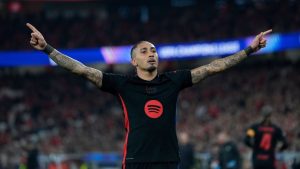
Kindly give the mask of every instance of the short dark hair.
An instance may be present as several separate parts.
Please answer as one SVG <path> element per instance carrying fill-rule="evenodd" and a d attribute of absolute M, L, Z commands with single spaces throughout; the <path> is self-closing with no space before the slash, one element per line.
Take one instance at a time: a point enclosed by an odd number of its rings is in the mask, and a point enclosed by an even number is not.
<path fill-rule="evenodd" d="M 261 111 L 261 115 L 264 117 L 270 117 L 272 115 L 273 109 L 270 105 L 267 105 L 263 107 Z"/>
<path fill-rule="evenodd" d="M 131 49 L 130 53 L 131 57 L 132 60 L 133 57 L 134 51 L 140 43 L 144 42 L 148 42 L 144 40 L 143 40 L 141 41 L 140 41 L 134 44 Z"/>

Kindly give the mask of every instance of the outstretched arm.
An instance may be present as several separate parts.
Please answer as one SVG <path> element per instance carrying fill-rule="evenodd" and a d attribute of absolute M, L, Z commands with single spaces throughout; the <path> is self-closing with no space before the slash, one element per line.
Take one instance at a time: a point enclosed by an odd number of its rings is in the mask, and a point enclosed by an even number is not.
<path fill-rule="evenodd" d="M 43 51 L 48 54 L 49 57 L 56 63 L 60 66 L 70 71 L 75 74 L 83 76 L 92 82 L 98 87 L 100 88 L 102 85 L 102 78 L 103 76 L 101 71 L 90 67 L 88 67 L 78 61 L 71 58 L 61 53 L 52 47 L 48 44 L 46 42 L 42 34 L 32 25 L 28 23 L 27 22 L 26 26 L 32 30 L 30 43 L 32 47 L 36 48 L 35 49 Z"/>
<path fill-rule="evenodd" d="M 266 46 L 266 42 L 267 42 L 263 35 L 265 35 L 271 32 L 273 30 L 267 30 L 269 31 L 262 32 L 258 35 L 255 38 L 249 47 L 244 50 L 241 51 L 227 57 L 220 59 L 215 60 L 212 62 L 206 65 L 191 70 L 192 80 L 193 84 L 195 84 L 199 82 L 208 76 L 211 75 L 221 72 L 235 65 L 243 60 L 249 55 L 254 52 L 256 52 L 262 48 Z"/>

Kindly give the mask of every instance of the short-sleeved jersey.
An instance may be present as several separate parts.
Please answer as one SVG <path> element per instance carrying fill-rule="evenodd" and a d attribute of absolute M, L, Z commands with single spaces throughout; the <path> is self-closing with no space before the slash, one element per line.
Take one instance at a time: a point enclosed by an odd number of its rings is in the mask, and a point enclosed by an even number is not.
<path fill-rule="evenodd" d="M 126 136 L 124 147 L 124 157 L 123 162 L 129 163 L 132 162 L 166 162 L 179 161 L 178 144 L 176 133 L 176 126 L 175 122 L 176 114 L 176 104 L 178 96 L 180 90 L 192 85 L 191 76 L 191 72 L 188 70 L 181 70 L 177 71 L 169 72 L 157 75 L 153 80 L 147 81 L 140 78 L 136 75 L 130 76 L 113 74 L 103 73 L 103 77 L 101 90 L 109 92 L 118 97 L 122 105 L 124 113 Z"/>
<path fill-rule="evenodd" d="M 275 150 L 278 143 L 278 142 L 282 142 L 283 143 L 282 148 L 286 148 L 287 147 L 287 143 L 282 131 L 279 127 L 273 124 L 268 125 L 264 125 L 260 123 L 257 123 L 248 128 L 246 132 L 245 143 L 253 149 L 253 158 L 256 160 L 267 161 L 271 161 L 275 160 Z"/>

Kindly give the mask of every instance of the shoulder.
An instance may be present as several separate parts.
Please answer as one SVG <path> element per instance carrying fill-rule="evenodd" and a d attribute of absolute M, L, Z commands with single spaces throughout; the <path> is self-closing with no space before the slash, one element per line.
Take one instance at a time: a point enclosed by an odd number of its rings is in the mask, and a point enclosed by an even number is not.
<path fill-rule="evenodd" d="M 282 131 L 281 127 L 275 124 L 272 124 L 273 128 L 277 129 L 276 130 L 281 132 Z"/>
<path fill-rule="evenodd" d="M 190 79 L 191 81 L 191 70 L 176 70 L 172 71 L 166 72 L 161 75 L 163 75 L 173 80 L 174 81 L 183 81 L 188 80 Z"/>
<path fill-rule="evenodd" d="M 102 85 L 101 89 L 105 90 L 109 90 L 109 91 L 113 89 L 120 89 L 121 86 L 128 81 L 131 77 L 131 76 L 124 74 L 108 73 L 103 73 Z"/>
<path fill-rule="evenodd" d="M 105 73 L 104 71 L 103 75 L 103 79 L 119 80 L 124 80 L 132 78 L 132 76 L 130 75 L 124 74 L 110 73 Z"/>
<path fill-rule="evenodd" d="M 163 73 L 164 74 L 168 76 L 173 76 L 186 74 L 190 74 L 191 72 L 191 70 L 183 69 L 181 70 L 176 70 Z"/>

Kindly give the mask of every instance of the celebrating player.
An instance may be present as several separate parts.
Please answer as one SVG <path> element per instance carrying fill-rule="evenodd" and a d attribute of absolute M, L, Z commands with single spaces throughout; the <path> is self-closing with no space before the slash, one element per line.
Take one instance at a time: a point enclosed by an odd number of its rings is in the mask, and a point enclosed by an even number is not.
<path fill-rule="evenodd" d="M 79 62 L 61 53 L 46 42 L 42 34 L 31 24 L 27 23 L 27 25 L 32 32 L 30 42 L 31 46 L 36 49 L 45 52 L 58 65 L 76 74 L 84 77 L 91 81 L 99 88 L 116 96 L 119 100 L 123 108 L 124 113 L 126 136 L 124 147 L 124 156 L 122 165 L 122 169 L 176 169 L 179 161 L 178 143 L 176 134 L 175 119 L 177 98 L 180 91 L 185 88 L 197 83 L 209 76 L 225 70 L 235 65 L 246 58 L 251 54 L 266 46 L 267 41 L 264 36 L 272 31 L 271 29 L 256 36 L 249 47 L 232 55 L 225 58 L 215 60 L 209 64 L 190 70 L 180 70 L 159 74 L 157 69 L 159 61 L 157 52 L 155 46 L 151 43 L 147 41 L 141 41 L 135 44 L 131 50 L 131 63 L 136 69 L 136 74 L 131 76 L 106 73 L 96 69 L 86 66 Z"/>

